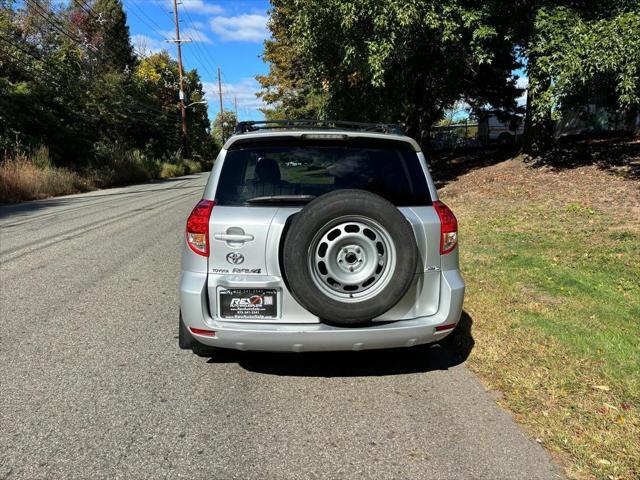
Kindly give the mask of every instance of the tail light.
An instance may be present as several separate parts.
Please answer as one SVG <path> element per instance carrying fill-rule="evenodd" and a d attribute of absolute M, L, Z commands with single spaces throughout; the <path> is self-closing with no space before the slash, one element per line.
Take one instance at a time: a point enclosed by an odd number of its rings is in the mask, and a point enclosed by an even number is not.
<path fill-rule="evenodd" d="M 441 225 L 440 246 L 440 254 L 446 254 L 452 251 L 457 246 L 457 233 L 458 227 L 456 218 L 452 211 L 443 203 L 439 201 L 434 201 L 433 205 L 439 217 Z"/>
<path fill-rule="evenodd" d="M 214 202 L 210 200 L 201 199 L 192 211 L 187 221 L 186 232 L 186 241 L 192 251 L 202 256 L 208 257 L 210 252 L 209 231 L 209 221 Z"/>

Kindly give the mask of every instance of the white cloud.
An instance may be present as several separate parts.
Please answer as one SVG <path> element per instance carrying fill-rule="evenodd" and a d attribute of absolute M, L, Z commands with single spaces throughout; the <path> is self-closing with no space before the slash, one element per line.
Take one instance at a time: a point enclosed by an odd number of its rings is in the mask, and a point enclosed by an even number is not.
<path fill-rule="evenodd" d="M 213 43 L 209 37 L 202 31 L 195 28 L 189 28 L 180 33 L 182 37 L 190 39 L 194 42 L 207 43 Z"/>
<path fill-rule="evenodd" d="M 203 0 L 182 0 L 182 4 L 185 10 L 186 10 L 201 14 L 209 14 L 218 15 L 224 13 L 224 8 L 220 5 L 208 3 Z"/>
<path fill-rule="evenodd" d="M 520 76 L 516 82 L 517 89 L 518 88 L 526 89 L 528 87 L 529 81 L 527 76 Z"/>
<path fill-rule="evenodd" d="M 167 44 L 162 40 L 155 39 L 145 35 L 139 34 L 135 34 L 137 35 L 132 35 L 131 40 L 135 50 L 144 56 L 160 52 L 161 51 L 167 49 Z"/>
<path fill-rule="evenodd" d="M 267 15 L 253 14 L 245 14 L 236 16 L 226 17 L 221 16 L 215 17 L 210 21 L 211 28 L 219 37 L 223 41 L 261 42 L 269 36 L 266 25 L 267 19 Z"/>
<path fill-rule="evenodd" d="M 261 89 L 257 81 L 253 78 L 242 78 L 238 83 L 223 83 L 222 86 L 224 107 L 229 110 L 233 110 L 234 95 L 237 100 L 239 115 L 240 119 L 255 119 L 257 109 L 265 107 L 261 99 L 256 97 L 256 93 Z M 214 82 L 204 82 L 203 87 L 210 107 L 216 115 L 219 109 L 218 96 L 218 85 Z"/>

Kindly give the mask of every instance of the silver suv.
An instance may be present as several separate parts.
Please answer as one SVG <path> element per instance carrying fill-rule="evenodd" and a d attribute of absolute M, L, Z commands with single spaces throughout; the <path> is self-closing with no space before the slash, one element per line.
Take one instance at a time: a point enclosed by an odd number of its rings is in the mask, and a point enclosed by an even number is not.
<path fill-rule="evenodd" d="M 183 252 L 180 294 L 179 346 L 208 357 L 216 347 L 244 350 L 291 351 L 354 350 L 409 346 L 440 341 L 454 330 L 461 314 L 465 286 L 458 267 L 457 220 L 448 207 L 439 201 L 420 146 L 393 126 L 344 122 L 269 121 L 265 122 L 242 122 L 220 152 L 202 197 L 188 218 Z"/>

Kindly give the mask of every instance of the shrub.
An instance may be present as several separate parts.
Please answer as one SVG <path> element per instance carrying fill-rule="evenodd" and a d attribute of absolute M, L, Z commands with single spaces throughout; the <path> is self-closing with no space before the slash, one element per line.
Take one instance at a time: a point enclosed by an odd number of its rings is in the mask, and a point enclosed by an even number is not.
<path fill-rule="evenodd" d="M 36 167 L 43 170 L 50 168 L 53 166 L 49 153 L 49 148 L 45 146 L 41 145 L 33 152 L 30 159 L 32 164 Z"/>
<path fill-rule="evenodd" d="M 51 167 L 39 168 L 35 163 L 44 164 L 44 152 L 40 153 L 34 156 L 42 155 L 34 160 L 22 152 L 13 158 L 6 158 L 0 166 L 0 203 L 10 203 L 61 195 L 77 193 L 93 189 L 91 183 L 74 172 L 67 169 Z"/>
<path fill-rule="evenodd" d="M 186 173 L 188 174 L 193 173 L 197 173 L 203 171 L 203 169 L 201 163 L 197 161 L 193 160 L 185 159 L 184 164 L 186 168 Z"/>
<path fill-rule="evenodd" d="M 159 162 L 137 149 L 129 149 L 117 144 L 105 144 L 99 143 L 94 146 L 95 155 L 99 160 L 97 164 L 91 169 L 91 175 L 100 187 L 119 186 L 147 181 L 152 179 L 157 178 L 161 175 L 161 168 Z"/>
<path fill-rule="evenodd" d="M 185 175 L 186 173 L 186 168 L 184 164 L 175 164 L 163 162 L 161 167 L 160 178 L 167 178 Z"/>
<path fill-rule="evenodd" d="M 168 178 L 202 171 L 203 167 L 201 161 L 182 159 L 180 150 L 165 157 L 162 162 L 138 149 L 127 149 L 117 144 L 95 144 L 94 150 L 97 161 L 82 175 L 65 168 L 53 167 L 48 148 L 41 145 L 30 154 L 20 152 L 12 156 L 6 156 L 0 167 L 0 202 L 16 202 L 81 192 L 96 188 L 105 188 L 143 182 L 158 178 Z"/>
<path fill-rule="evenodd" d="M 169 153 L 163 157 L 163 162 L 176 165 L 182 163 L 183 159 L 181 148 L 177 150 Z"/>

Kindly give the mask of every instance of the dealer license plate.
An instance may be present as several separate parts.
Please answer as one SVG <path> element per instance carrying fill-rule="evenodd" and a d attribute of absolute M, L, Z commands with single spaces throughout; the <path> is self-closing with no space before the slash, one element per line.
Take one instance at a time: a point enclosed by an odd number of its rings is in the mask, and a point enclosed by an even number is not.
<path fill-rule="evenodd" d="M 260 319 L 273 318 L 277 317 L 277 290 L 273 289 L 223 289 L 219 291 L 219 301 L 221 317 L 225 318 Z"/>

